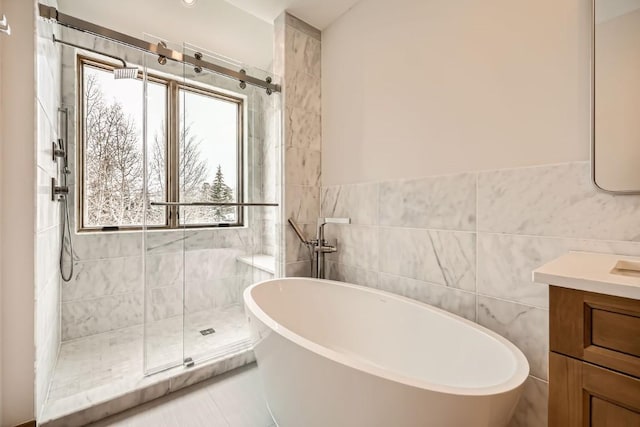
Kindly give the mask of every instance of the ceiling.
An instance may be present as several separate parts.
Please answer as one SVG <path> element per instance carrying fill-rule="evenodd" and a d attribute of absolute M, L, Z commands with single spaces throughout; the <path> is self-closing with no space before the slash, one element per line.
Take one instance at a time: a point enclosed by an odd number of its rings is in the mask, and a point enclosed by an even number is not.
<path fill-rule="evenodd" d="M 249 0 L 224 0 L 229 3 L 271 24 L 285 10 L 302 20 L 321 30 L 327 27 L 343 14 L 356 4 L 360 0 Z"/>

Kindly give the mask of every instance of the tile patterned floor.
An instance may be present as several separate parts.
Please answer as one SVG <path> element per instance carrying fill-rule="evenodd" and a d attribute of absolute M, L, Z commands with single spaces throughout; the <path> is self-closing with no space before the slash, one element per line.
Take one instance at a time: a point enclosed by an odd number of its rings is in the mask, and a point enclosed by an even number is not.
<path fill-rule="evenodd" d="M 60 400 L 76 397 L 81 401 L 87 392 L 98 389 L 125 392 L 132 390 L 144 382 L 143 367 L 143 339 L 145 331 L 143 325 L 112 331 L 62 343 L 47 400 L 47 405 L 51 405 Z M 210 356 L 223 353 L 230 349 L 248 345 L 249 332 L 246 324 L 243 309 L 239 304 L 222 309 L 195 313 L 186 317 L 183 324 L 183 317 L 167 319 L 149 326 L 146 332 L 149 337 L 146 354 L 149 366 L 158 366 L 172 362 L 180 363 L 183 357 L 182 348 L 196 360 L 201 359 L 206 355 Z M 216 333 L 204 336 L 199 331 L 211 327 L 215 328 Z M 181 337 L 184 326 L 184 345 Z"/>
<path fill-rule="evenodd" d="M 143 426 L 166 427 L 275 427 L 263 398 L 262 389 L 256 365 L 252 364 L 148 403 L 141 406 L 92 424 L 91 427 L 134 427 Z"/>

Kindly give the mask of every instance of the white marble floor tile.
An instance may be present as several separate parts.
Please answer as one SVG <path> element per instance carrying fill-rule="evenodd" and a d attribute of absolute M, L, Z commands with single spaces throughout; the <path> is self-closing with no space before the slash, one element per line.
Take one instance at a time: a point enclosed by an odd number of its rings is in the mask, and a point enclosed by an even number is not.
<path fill-rule="evenodd" d="M 243 427 L 270 427 L 274 425 L 262 396 L 262 390 L 256 365 L 250 365 L 161 398 L 91 425 L 93 427 L 118 427 L 141 426 L 176 427 L 180 426 Z"/>
<path fill-rule="evenodd" d="M 144 337 L 145 331 L 143 325 L 112 331 L 62 343 L 57 363 L 53 375 L 48 398 L 46 405 L 55 408 L 58 402 L 71 400 L 81 402 L 93 399 L 97 390 L 109 391 L 109 395 L 129 392 L 154 379 L 154 376 L 145 377 L 143 371 Z M 170 363 L 182 364 L 183 355 L 193 357 L 196 362 L 203 361 L 209 357 L 220 356 L 230 349 L 238 350 L 238 346 L 244 343 L 248 343 L 249 333 L 242 306 L 235 305 L 222 309 L 203 311 L 187 315 L 183 323 L 182 316 L 151 323 L 147 327 L 147 354 L 149 366 L 166 365 Z M 199 331 L 207 328 L 214 328 L 216 333 L 204 336 Z"/>

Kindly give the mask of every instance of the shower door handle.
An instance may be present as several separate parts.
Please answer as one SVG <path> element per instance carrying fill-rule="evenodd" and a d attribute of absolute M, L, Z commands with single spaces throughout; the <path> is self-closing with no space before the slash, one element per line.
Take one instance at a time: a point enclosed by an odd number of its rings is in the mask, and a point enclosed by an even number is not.
<path fill-rule="evenodd" d="M 205 207 L 209 206 L 214 207 L 276 207 L 280 205 L 277 203 L 259 202 L 253 203 L 231 202 L 150 202 L 150 206 L 194 206 Z"/>

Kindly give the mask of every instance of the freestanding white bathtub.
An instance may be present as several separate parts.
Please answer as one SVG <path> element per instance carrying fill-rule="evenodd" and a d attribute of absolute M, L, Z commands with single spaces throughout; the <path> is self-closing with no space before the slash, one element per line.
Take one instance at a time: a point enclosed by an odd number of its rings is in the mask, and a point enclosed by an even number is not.
<path fill-rule="evenodd" d="M 529 372 L 529 365 L 522 352 L 507 340 L 483 327 L 437 308 L 389 293 L 355 285 L 316 279 L 289 278 L 264 281 L 247 288 L 243 294 L 257 360 L 269 408 L 279 427 L 406 427 L 413 426 L 499 427 L 508 424 L 519 398 L 522 386 Z"/>

